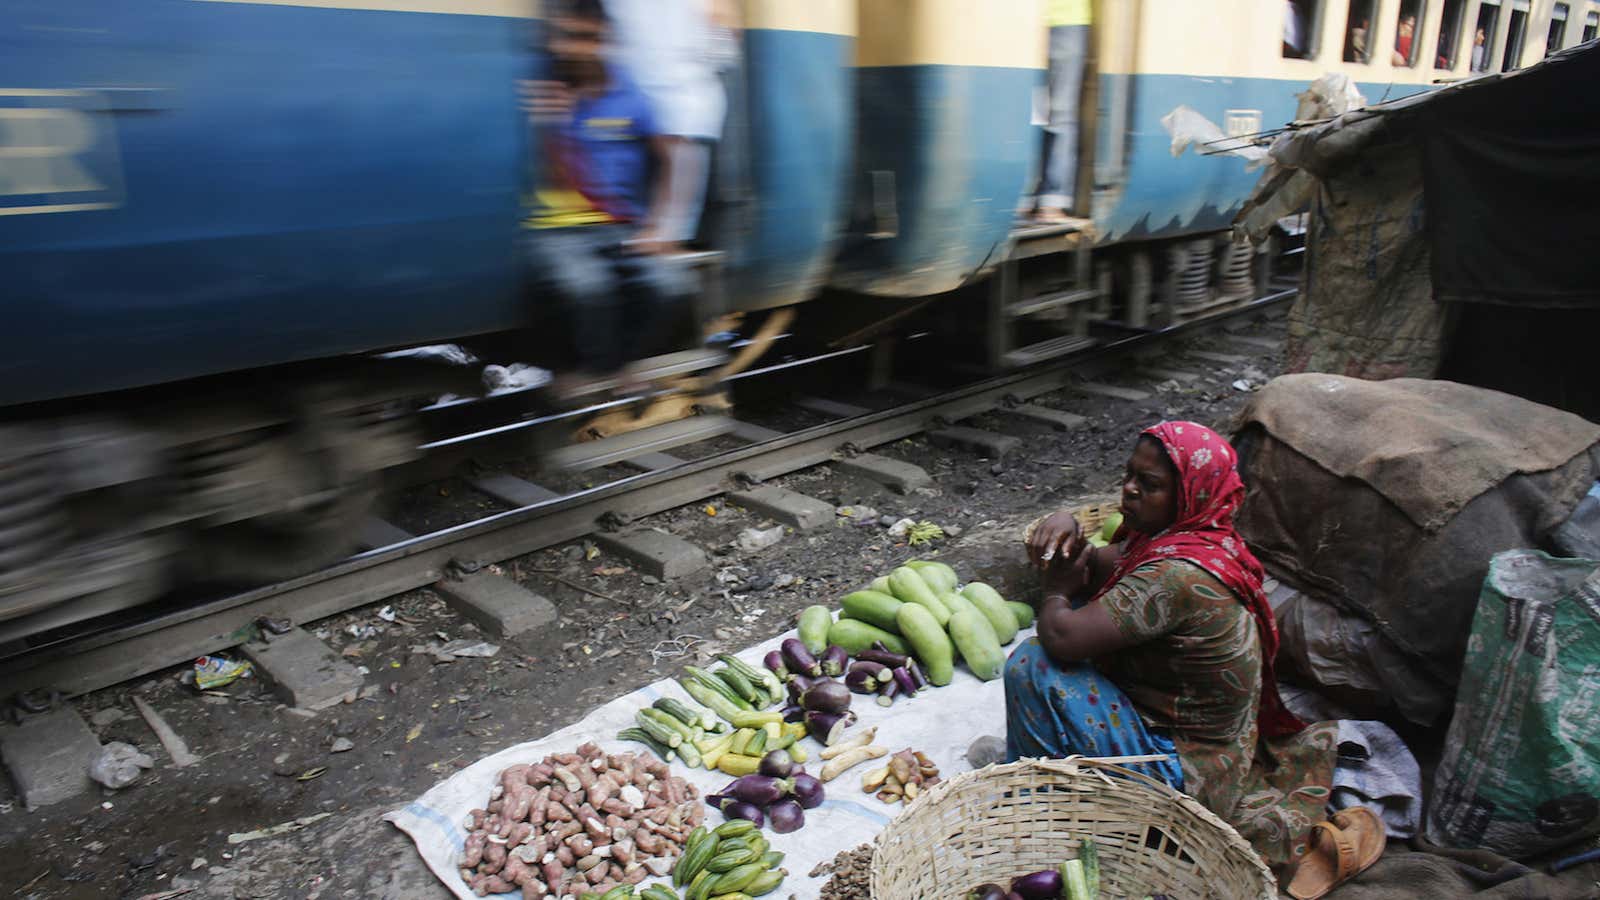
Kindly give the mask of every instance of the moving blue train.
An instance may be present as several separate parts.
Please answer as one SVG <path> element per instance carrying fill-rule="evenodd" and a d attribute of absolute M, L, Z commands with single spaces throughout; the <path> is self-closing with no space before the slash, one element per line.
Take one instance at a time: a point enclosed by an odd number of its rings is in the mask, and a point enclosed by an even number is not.
<path fill-rule="evenodd" d="M 156 596 L 186 578 L 255 578 L 338 551 L 372 500 L 376 474 L 416 452 L 397 405 L 441 389 L 430 371 L 376 365 L 376 352 L 507 335 L 538 362 L 540 297 L 529 295 L 516 244 L 533 157 L 516 85 L 537 69 L 539 15 L 530 0 L 11 0 L 0 7 L 0 458 L 0 623 L 0 642 Z M 1030 239 L 1086 252 L 1046 254 L 1041 283 L 1068 278 L 1095 319 L 1140 328 L 1249 293 L 1249 254 L 1219 237 L 1259 175 L 1227 148 L 1294 118 L 1297 92 L 1325 72 L 1346 73 L 1371 100 L 1534 59 L 1540 38 L 1557 47 L 1592 38 L 1600 3 L 1514 0 L 1103 0 L 1095 3 L 1073 224 L 1018 231 L 1015 212 L 1035 166 L 1040 131 L 1029 120 L 1045 63 L 1044 3 L 1033 0 L 744 0 L 740 156 L 747 161 L 747 202 L 722 260 L 712 314 L 755 313 L 843 295 L 856 313 L 939 297 L 963 304 Z M 1019 323 L 993 315 L 988 365 L 1023 364 L 1014 333 L 1088 326 L 1070 316 Z M 1408 47 L 1407 53 L 1349 52 L 1358 23 L 1364 48 Z"/>

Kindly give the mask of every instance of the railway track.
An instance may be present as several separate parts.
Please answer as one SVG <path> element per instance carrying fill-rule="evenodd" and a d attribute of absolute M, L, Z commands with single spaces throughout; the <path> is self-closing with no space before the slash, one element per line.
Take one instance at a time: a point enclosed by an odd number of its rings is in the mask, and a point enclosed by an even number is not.
<path fill-rule="evenodd" d="M 554 491 L 508 475 L 479 480 L 475 486 L 509 506 L 466 522 L 415 536 L 380 520 L 370 523 L 363 540 L 372 548 L 316 572 L 274 584 L 155 610 L 143 609 L 34 641 L 0 657 L 0 680 L 10 692 L 54 692 L 73 697 L 249 641 L 264 617 L 302 625 L 550 546 L 594 534 L 624 556 L 634 527 L 653 514 L 760 484 L 771 479 L 921 433 L 944 430 L 962 438 L 957 422 L 997 409 L 1069 429 L 1075 416 L 1028 401 L 1119 369 L 1175 339 L 1282 307 L 1297 291 L 1278 282 L 1270 292 L 1235 308 L 1160 330 L 1131 333 L 1030 368 L 937 391 L 883 409 L 867 410 L 846 399 L 811 396 L 795 402 L 829 421 L 792 431 L 777 431 L 719 414 L 698 416 L 564 449 L 557 454 L 567 470 L 584 471 L 624 463 L 636 472 L 593 487 Z M 513 441 L 540 423 L 529 419 L 436 441 L 429 450 L 467 452 L 481 440 Z M 666 451 L 713 438 L 741 445 L 698 459 L 678 459 Z M 777 364 L 746 376 L 799 367 L 823 357 Z M 645 572 L 662 563 L 647 552 L 635 558 Z"/>

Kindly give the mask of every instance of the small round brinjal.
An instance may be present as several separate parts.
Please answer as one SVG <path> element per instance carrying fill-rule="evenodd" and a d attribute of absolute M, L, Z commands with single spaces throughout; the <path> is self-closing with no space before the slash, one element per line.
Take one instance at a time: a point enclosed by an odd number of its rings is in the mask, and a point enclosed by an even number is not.
<path fill-rule="evenodd" d="M 849 662 L 849 655 L 845 649 L 837 645 L 829 645 L 819 661 L 824 676 L 835 677 L 842 675 Z"/>
<path fill-rule="evenodd" d="M 1020 895 L 1025 900 L 1058 900 L 1063 890 L 1063 882 L 1060 874 L 1055 868 L 1036 872 L 1013 879 L 1010 887 L 1012 891 Z"/>
<path fill-rule="evenodd" d="M 794 768 L 793 760 L 786 749 L 776 749 L 765 754 L 762 758 L 758 768 L 758 774 L 781 779 L 790 777 Z"/>
<path fill-rule="evenodd" d="M 777 650 L 773 650 L 766 654 L 763 661 L 765 666 L 780 678 L 785 680 L 789 677 L 789 673 L 784 663 L 781 652 Z"/>
<path fill-rule="evenodd" d="M 851 693 L 845 685 L 835 681 L 817 681 L 801 697 L 801 705 L 810 711 L 842 714 L 849 709 L 851 701 Z"/>
<path fill-rule="evenodd" d="M 795 767 L 796 771 L 791 776 L 794 784 L 793 795 L 800 803 L 803 808 L 811 809 L 820 805 L 825 800 L 825 791 L 822 783 L 816 778 L 797 770 L 801 767 Z"/>
<path fill-rule="evenodd" d="M 721 810 L 726 819 L 742 819 L 754 822 L 758 828 L 763 827 L 765 823 L 765 817 L 760 807 L 747 802 L 734 800 L 725 804 Z"/>
<path fill-rule="evenodd" d="M 852 693 L 861 694 L 867 694 L 875 692 L 878 686 L 878 682 L 873 672 L 858 665 L 850 669 L 843 682 Z"/>
<path fill-rule="evenodd" d="M 966 896 L 966 900 L 1005 900 L 1007 892 L 1004 888 L 992 883 L 984 883 L 970 890 Z"/>
<path fill-rule="evenodd" d="M 848 711 L 842 715 L 816 711 L 806 711 L 804 719 L 809 735 L 825 746 L 831 745 L 840 739 L 841 733 L 855 721 L 855 715 Z"/>
<path fill-rule="evenodd" d="M 820 665 L 801 641 L 795 638 L 790 638 L 783 641 L 780 645 L 781 655 L 789 671 L 796 674 L 802 674 L 814 678 L 822 676 L 822 670 Z"/>
<path fill-rule="evenodd" d="M 767 809 L 767 817 L 773 831 L 780 834 L 786 834 L 797 830 L 804 826 L 804 812 L 801 804 L 792 799 L 785 799 L 770 805 Z"/>
<path fill-rule="evenodd" d="M 740 801 L 764 807 L 783 798 L 788 794 L 789 786 L 783 779 L 760 774 L 744 775 L 735 780 L 723 793 L 733 797 Z"/>

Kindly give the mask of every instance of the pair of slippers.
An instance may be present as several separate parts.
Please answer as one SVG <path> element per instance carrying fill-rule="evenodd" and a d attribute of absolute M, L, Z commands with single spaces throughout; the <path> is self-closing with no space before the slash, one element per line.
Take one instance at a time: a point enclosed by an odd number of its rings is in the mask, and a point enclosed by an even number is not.
<path fill-rule="evenodd" d="M 1317 823 L 1311 832 L 1308 852 L 1301 860 L 1286 893 L 1297 900 L 1317 900 L 1375 863 L 1383 854 L 1386 843 L 1386 829 L 1380 818 L 1367 807 L 1354 806 L 1331 815 L 1329 820 Z"/>

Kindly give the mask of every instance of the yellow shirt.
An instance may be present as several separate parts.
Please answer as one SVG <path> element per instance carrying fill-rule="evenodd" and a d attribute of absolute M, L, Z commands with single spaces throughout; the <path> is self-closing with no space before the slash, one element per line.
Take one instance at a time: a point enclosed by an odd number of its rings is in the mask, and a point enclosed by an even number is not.
<path fill-rule="evenodd" d="M 1092 0 L 1047 0 L 1046 16 L 1049 27 L 1092 24 Z"/>

